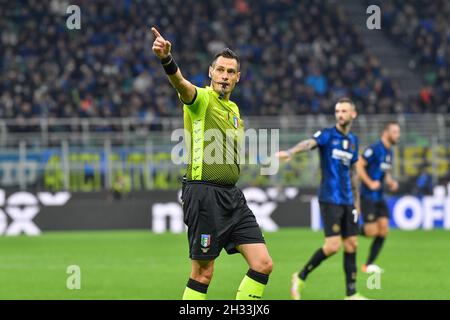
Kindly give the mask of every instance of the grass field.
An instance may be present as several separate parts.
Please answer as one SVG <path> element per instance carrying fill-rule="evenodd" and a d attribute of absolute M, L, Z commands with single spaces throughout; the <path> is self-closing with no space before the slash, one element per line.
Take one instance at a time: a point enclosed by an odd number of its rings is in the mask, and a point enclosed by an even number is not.
<path fill-rule="evenodd" d="M 116 232 L 51 232 L 38 237 L 0 237 L 0 299 L 180 299 L 191 268 L 187 255 L 187 240 L 184 234 L 167 234 L 159 235 L 144 231 Z M 381 278 L 381 289 L 368 289 L 366 285 L 367 275 L 358 273 L 358 291 L 372 299 L 450 299 L 450 231 L 416 231 L 412 232 L 392 231 L 378 262 L 386 271 Z M 275 233 L 266 233 L 265 237 L 275 264 L 275 268 L 265 293 L 265 299 L 289 299 L 290 277 L 322 243 L 322 233 L 303 229 L 285 229 Z M 308 278 L 304 299 L 342 299 L 344 294 L 344 275 L 342 269 L 342 252 L 326 261 Z M 236 290 L 247 269 L 245 262 L 239 255 L 227 256 L 224 251 L 216 262 L 215 275 L 208 294 L 208 299 L 234 299 Z M 81 269 L 81 290 L 66 289 L 67 270 L 68 265 L 78 265 Z M 360 237 L 358 268 L 364 262 L 370 241 Z"/>

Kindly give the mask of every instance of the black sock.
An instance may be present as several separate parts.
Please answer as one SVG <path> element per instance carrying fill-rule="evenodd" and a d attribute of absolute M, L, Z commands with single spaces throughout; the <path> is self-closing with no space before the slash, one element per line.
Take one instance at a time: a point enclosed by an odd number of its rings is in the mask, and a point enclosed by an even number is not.
<path fill-rule="evenodd" d="M 201 293 L 206 294 L 209 286 L 208 284 L 205 284 L 197 281 L 191 278 L 190 277 L 187 283 L 187 287 L 191 289 Z"/>
<path fill-rule="evenodd" d="M 269 275 L 258 272 L 250 268 L 247 273 L 246 275 L 250 278 L 262 284 L 267 285 L 269 279 Z"/>
<path fill-rule="evenodd" d="M 321 262 L 327 258 L 322 248 L 321 248 L 316 251 L 308 262 L 301 271 L 299 275 L 299 279 L 306 280 L 306 278 L 310 272 L 318 266 Z"/>
<path fill-rule="evenodd" d="M 356 253 L 350 253 L 344 252 L 344 268 L 346 280 L 346 292 L 347 296 L 350 296 L 356 293 L 356 276 L 357 272 L 356 261 Z"/>
<path fill-rule="evenodd" d="M 369 265 L 373 263 L 378 255 L 383 245 L 385 238 L 383 237 L 377 236 L 372 243 L 368 259 L 367 261 L 367 265 Z"/>

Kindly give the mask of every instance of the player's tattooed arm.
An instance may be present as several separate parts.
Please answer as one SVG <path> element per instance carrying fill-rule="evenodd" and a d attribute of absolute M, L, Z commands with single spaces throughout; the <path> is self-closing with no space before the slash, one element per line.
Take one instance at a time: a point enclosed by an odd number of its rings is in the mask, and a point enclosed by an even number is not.
<path fill-rule="evenodd" d="M 313 149 L 318 146 L 317 145 L 317 141 L 314 139 L 307 139 L 300 142 L 296 145 L 288 150 L 280 151 L 276 154 L 276 156 L 283 160 L 288 161 L 292 159 L 292 156 L 298 153 L 308 151 Z"/>
<path fill-rule="evenodd" d="M 360 181 L 358 175 L 357 168 L 357 164 L 353 164 L 350 171 L 350 175 L 352 191 L 355 209 L 356 209 L 359 214 L 361 212 L 360 201 Z"/>
<path fill-rule="evenodd" d="M 156 28 L 152 27 L 152 31 L 155 38 L 152 49 L 155 54 L 161 61 L 171 84 L 176 90 L 179 94 L 182 101 L 188 104 L 193 102 L 195 98 L 196 94 L 196 89 L 194 85 L 184 78 L 180 70 L 173 59 L 171 55 L 171 45 L 170 41 L 164 39 Z"/>
<path fill-rule="evenodd" d="M 317 143 L 315 139 L 307 139 L 298 143 L 298 144 L 291 148 L 287 150 L 287 151 L 293 155 L 301 152 L 308 151 L 314 149 L 317 145 Z"/>

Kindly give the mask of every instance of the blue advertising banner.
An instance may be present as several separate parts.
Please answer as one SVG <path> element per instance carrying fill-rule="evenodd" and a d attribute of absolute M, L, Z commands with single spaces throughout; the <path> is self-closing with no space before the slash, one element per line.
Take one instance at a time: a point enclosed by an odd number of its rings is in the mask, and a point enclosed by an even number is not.
<path fill-rule="evenodd" d="M 422 229 L 426 230 L 437 229 L 450 229 L 450 197 L 448 196 L 431 195 L 431 196 L 416 197 L 414 196 L 392 197 L 387 199 L 387 202 L 390 213 L 390 223 L 391 227 L 406 230 L 411 230 Z"/>

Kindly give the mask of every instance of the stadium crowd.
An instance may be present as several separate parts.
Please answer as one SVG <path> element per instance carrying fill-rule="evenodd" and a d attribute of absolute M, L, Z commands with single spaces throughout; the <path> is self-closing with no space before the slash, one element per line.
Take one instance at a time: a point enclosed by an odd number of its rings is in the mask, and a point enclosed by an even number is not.
<path fill-rule="evenodd" d="M 213 53 L 228 45 L 242 57 L 242 80 L 232 97 L 246 115 L 332 113 L 333 101 L 342 96 L 350 96 L 360 105 L 362 113 L 387 113 L 411 111 L 400 99 L 398 85 L 386 75 L 377 58 L 364 46 L 356 29 L 347 23 L 342 11 L 333 1 L 309 0 L 304 1 L 284 0 L 273 1 L 225 0 L 211 0 L 135 1 L 127 0 L 71 1 L 81 7 L 81 30 L 67 30 L 65 9 L 70 4 L 65 0 L 20 0 L 8 2 L 0 7 L 0 117 L 19 120 L 24 119 L 84 117 L 138 117 L 144 119 L 152 119 L 162 116 L 178 115 L 182 112 L 176 94 L 164 79 L 163 70 L 151 51 L 153 37 L 149 26 L 156 25 L 164 36 L 173 43 L 173 54 L 184 73 L 194 84 L 201 86 L 209 84 L 207 69 Z M 437 49 L 429 61 L 436 61 L 434 83 L 439 83 L 439 90 L 433 93 L 433 99 L 448 105 L 448 59 L 439 59 L 442 50 Z M 412 49 L 420 48 L 426 64 L 428 49 L 418 41 Z M 427 32 L 426 27 L 421 27 L 412 37 Z M 396 30 L 397 22 L 392 22 L 390 30 Z M 423 34 L 424 43 L 428 43 L 429 35 Z M 427 99 L 427 93 L 421 92 L 421 100 Z M 448 55 L 448 38 L 444 53 Z"/>
<path fill-rule="evenodd" d="M 450 2 L 445 0 L 428 1 L 424 0 L 406 1 L 398 0 L 378 1 L 383 15 L 383 29 L 396 44 L 405 45 L 409 50 L 412 57 L 410 64 L 418 73 L 423 75 L 423 87 L 413 103 L 417 105 L 421 112 L 450 112 L 450 22 L 449 18 L 450 12 Z"/>

